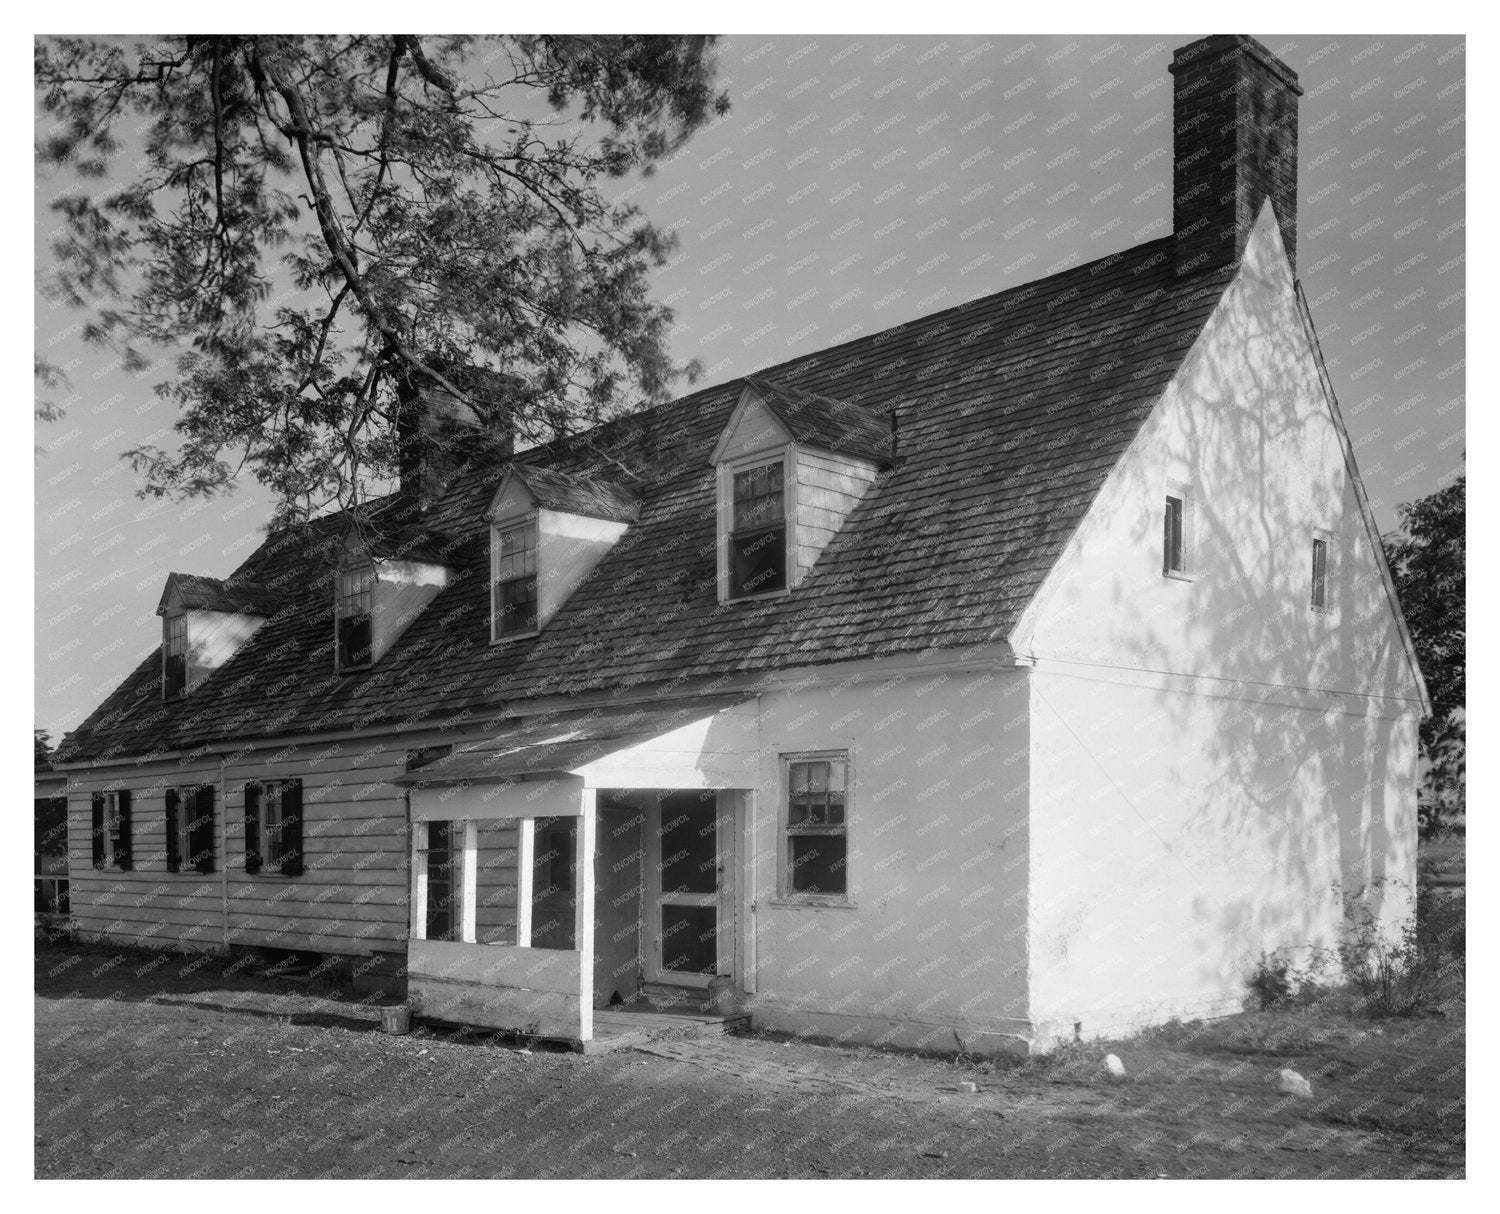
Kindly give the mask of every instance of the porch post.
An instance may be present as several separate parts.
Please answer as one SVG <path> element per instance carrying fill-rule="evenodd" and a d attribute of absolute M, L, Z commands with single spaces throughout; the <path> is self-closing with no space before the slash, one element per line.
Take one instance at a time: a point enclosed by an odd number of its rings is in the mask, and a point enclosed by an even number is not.
<path fill-rule="evenodd" d="M 517 835 L 516 856 L 517 873 L 516 882 L 516 946 L 521 947 L 531 947 L 534 863 L 534 819 L 527 817 L 515 818 Z"/>
<path fill-rule="evenodd" d="M 427 850 L 422 845 L 423 835 L 428 829 L 427 821 L 409 821 L 412 865 L 412 887 L 409 938 L 413 940 L 422 940 L 426 938 L 427 874 Z"/>
<path fill-rule="evenodd" d="M 470 819 L 465 821 L 464 828 L 461 910 L 462 918 L 460 940 L 469 943 L 476 942 L 477 856 L 477 821 Z"/>
<path fill-rule="evenodd" d="M 577 833 L 577 843 L 575 855 L 575 907 L 574 940 L 576 950 L 580 953 L 579 973 L 580 1003 L 579 1017 L 580 1041 L 589 1041 L 592 1036 L 592 1012 L 594 969 L 595 868 L 597 792 L 592 788 L 584 788 L 581 794 L 582 801 Z"/>

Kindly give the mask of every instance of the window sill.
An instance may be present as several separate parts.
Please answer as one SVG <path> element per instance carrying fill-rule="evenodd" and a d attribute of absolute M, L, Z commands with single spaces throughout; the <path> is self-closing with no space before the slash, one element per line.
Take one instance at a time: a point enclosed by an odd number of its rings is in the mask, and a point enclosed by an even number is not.
<path fill-rule="evenodd" d="M 1162 575 L 1164 579 L 1192 583 L 1195 579 L 1194 575 L 1181 571 L 1163 571 Z"/>
<path fill-rule="evenodd" d="M 779 908 L 857 910 L 857 903 L 851 900 L 830 898 L 824 899 L 779 897 L 765 900 L 765 905 Z"/>
<path fill-rule="evenodd" d="M 505 645 L 536 638 L 540 636 L 540 628 L 529 632 L 514 634 L 502 637 L 491 637 L 489 643 L 492 646 Z"/>
<path fill-rule="evenodd" d="M 726 597 L 720 600 L 721 604 L 728 605 L 769 600 L 786 597 L 791 594 L 791 588 L 783 589 L 736 597 Z"/>

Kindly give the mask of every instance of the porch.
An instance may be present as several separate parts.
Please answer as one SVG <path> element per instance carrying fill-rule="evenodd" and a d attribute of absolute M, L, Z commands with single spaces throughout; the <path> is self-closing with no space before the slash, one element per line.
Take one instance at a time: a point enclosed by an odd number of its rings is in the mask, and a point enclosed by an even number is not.
<path fill-rule="evenodd" d="M 740 701 L 718 706 L 698 701 L 668 713 L 551 717 L 447 757 L 399 780 L 408 787 L 411 827 L 411 918 L 407 957 L 408 998 L 416 1015 L 561 1040 L 592 1053 L 666 1035 L 721 1033 L 743 1019 L 736 1013 L 750 970 L 744 955 L 749 873 L 755 715 Z"/>

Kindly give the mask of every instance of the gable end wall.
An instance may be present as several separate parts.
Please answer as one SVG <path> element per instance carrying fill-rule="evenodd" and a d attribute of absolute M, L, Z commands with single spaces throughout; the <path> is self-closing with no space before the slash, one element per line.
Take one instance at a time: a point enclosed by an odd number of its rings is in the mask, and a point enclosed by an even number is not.
<path fill-rule="evenodd" d="M 1101 492 L 1012 640 L 1019 655 L 1032 658 L 1032 894 L 1030 928 L 1034 1015 L 1068 1036 L 1079 1021 L 1086 1036 L 1180 1015 L 1234 1011 L 1261 951 L 1332 945 L 1341 927 L 1340 889 L 1357 895 L 1389 929 L 1409 913 L 1415 880 L 1416 736 L 1420 695 L 1345 463 L 1342 439 L 1322 391 L 1271 212 L 1265 208 L 1247 251 L 1245 264 L 1184 365 Z M 1166 494 L 1185 484 L 1189 501 L 1187 578 L 1162 573 L 1162 513 Z M 1333 540 L 1331 604 L 1321 613 L 1310 604 L 1311 543 L 1322 530 Z"/>

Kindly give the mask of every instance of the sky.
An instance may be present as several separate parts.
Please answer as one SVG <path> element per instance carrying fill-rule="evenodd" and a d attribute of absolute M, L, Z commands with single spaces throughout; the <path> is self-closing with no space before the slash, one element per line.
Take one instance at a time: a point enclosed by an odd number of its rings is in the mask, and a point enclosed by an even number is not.
<path fill-rule="evenodd" d="M 704 364 L 703 386 L 724 381 L 1155 239 L 1171 232 L 1171 52 L 1202 34 L 1153 36 L 727 36 L 720 45 L 719 72 L 733 107 L 649 178 L 626 179 L 614 190 L 680 239 L 671 263 L 657 274 L 656 295 L 676 309 L 673 354 Z M 1396 527 L 1398 505 L 1438 490 L 1460 472 L 1465 444 L 1466 42 L 1460 35 L 1257 36 L 1300 76 L 1298 271 L 1380 529 Z M 161 640 L 156 605 L 169 570 L 227 576 L 259 543 L 270 504 L 252 483 L 225 499 L 184 503 L 140 500 L 123 449 L 170 439 L 173 409 L 152 391 L 164 370 L 138 377 L 80 338 L 84 315 L 53 306 L 36 291 L 35 350 L 68 372 L 64 418 L 35 430 L 35 724 L 57 738 L 84 718 Z M 74 182 L 36 172 L 36 282 L 48 269 L 52 200 Z"/>

